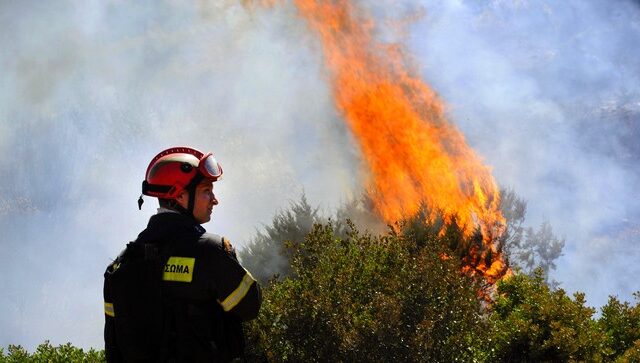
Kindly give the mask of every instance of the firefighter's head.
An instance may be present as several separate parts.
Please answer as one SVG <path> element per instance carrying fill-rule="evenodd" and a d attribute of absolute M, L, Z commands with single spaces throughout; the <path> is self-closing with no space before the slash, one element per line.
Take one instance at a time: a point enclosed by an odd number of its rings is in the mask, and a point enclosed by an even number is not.
<path fill-rule="evenodd" d="M 217 181 L 222 175 L 222 168 L 210 152 L 205 154 L 195 149 L 187 147 L 174 147 L 161 152 L 153 158 L 147 169 L 145 179 L 142 184 L 142 193 L 149 196 L 158 197 L 161 206 L 171 208 L 193 216 L 200 223 L 204 223 L 210 220 L 212 207 L 218 203 L 213 193 L 213 182 Z M 143 199 L 139 199 L 140 207 Z"/>

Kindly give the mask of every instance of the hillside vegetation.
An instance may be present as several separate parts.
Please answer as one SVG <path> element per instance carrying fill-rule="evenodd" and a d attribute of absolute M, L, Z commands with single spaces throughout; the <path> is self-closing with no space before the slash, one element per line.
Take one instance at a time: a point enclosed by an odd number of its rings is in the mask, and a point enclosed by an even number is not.
<path fill-rule="evenodd" d="M 426 210 L 393 226 L 382 225 L 370 211 L 366 198 L 348 203 L 331 219 L 323 217 L 303 198 L 275 215 L 273 222 L 257 235 L 240 254 L 244 264 L 262 282 L 264 303 L 258 318 L 246 324 L 247 341 L 246 362 L 350 362 L 354 361 L 459 362 L 636 362 L 640 361 L 640 295 L 636 294 L 636 303 L 623 302 L 612 296 L 597 315 L 595 309 L 586 305 L 584 293 L 570 296 L 548 277 L 565 242 L 555 236 L 548 222 L 536 229 L 524 226 L 526 204 L 511 192 L 504 192 L 503 212 L 508 219 L 508 229 L 499 244 L 514 274 L 489 287 L 481 277 L 461 272 L 463 250 L 477 243 L 478 236 L 464 237 L 455 223 L 445 224 L 442 217 L 429 221 Z M 69 344 L 53 347 L 46 341 L 31 354 L 18 345 L 0 349 L 0 362 L 104 362 L 104 352 L 92 350 L 86 352 Z"/>

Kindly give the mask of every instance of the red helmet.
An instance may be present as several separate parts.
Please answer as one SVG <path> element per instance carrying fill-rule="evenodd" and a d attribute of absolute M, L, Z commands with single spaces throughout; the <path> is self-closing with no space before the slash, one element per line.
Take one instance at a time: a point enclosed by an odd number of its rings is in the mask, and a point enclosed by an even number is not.
<path fill-rule="evenodd" d="M 202 180 L 216 181 L 221 177 L 223 172 L 221 167 L 214 157 L 212 153 L 205 154 L 198 150 L 187 147 L 172 147 L 161 152 L 152 159 L 147 169 L 145 179 L 142 185 L 142 193 L 149 196 L 167 199 L 174 199 L 184 190 L 193 187 Z"/>

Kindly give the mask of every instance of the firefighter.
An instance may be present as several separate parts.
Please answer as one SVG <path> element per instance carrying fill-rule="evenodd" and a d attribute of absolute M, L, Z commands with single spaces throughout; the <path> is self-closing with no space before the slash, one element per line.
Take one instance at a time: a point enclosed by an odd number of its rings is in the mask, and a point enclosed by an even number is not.
<path fill-rule="evenodd" d="M 260 288 L 252 275 L 241 266 L 229 241 L 224 237 L 207 233 L 201 224 L 210 221 L 213 208 L 219 203 L 213 192 L 213 183 L 219 180 L 223 173 L 222 168 L 211 153 L 205 154 L 190 147 L 174 147 L 158 153 L 149 164 L 142 186 L 142 194 L 159 198 L 158 212 L 149 219 L 148 226 L 105 271 L 105 350 L 108 361 L 174 361 L 178 362 L 215 361 L 229 361 L 243 354 L 244 342 L 241 322 L 257 317 L 261 302 Z M 136 267 L 134 247 L 142 246 L 140 261 L 150 261 L 149 251 L 158 256 L 160 271 L 158 275 L 132 272 Z M 131 282 L 144 276 L 153 276 L 150 281 Z M 142 331 L 133 331 L 135 327 L 142 324 Z M 141 195 L 138 202 L 140 209 L 143 203 Z"/>

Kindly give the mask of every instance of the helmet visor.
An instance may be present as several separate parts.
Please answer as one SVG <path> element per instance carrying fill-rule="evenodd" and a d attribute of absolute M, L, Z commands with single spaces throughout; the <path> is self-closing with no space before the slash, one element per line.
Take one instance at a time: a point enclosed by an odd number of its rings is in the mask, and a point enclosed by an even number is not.
<path fill-rule="evenodd" d="M 220 165 L 211 153 L 208 153 L 200 162 L 200 166 L 199 168 L 202 174 L 203 174 L 208 178 L 216 179 L 220 177 L 222 173 L 222 169 Z"/>

